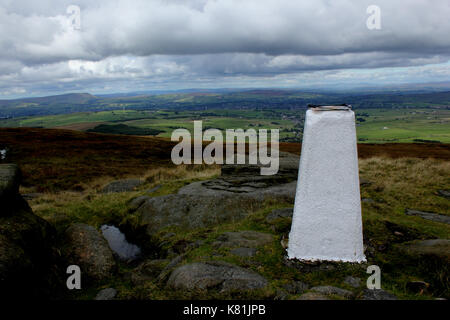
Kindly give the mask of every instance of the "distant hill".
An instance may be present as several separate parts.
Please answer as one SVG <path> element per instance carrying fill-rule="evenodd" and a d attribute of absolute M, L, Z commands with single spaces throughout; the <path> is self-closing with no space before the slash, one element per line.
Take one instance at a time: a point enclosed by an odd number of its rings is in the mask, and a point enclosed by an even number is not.
<path fill-rule="evenodd" d="M 69 93 L 67 94 L 58 95 L 52 96 L 38 97 L 24 98 L 8 100 L 0 100 L 0 106 L 6 106 L 19 105 L 25 103 L 38 104 L 43 105 L 47 104 L 64 103 L 85 103 L 99 99 L 97 97 L 88 93 Z"/>
<path fill-rule="evenodd" d="M 411 91 L 364 92 L 340 93 L 318 92 L 299 90 L 277 89 L 253 89 L 245 90 L 241 90 L 216 92 L 205 90 L 197 92 L 174 92 L 165 94 L 141 95 L 103 96 L 99 97 L 86 93 L 72 93 L 54 96 L 8 100 L 0 100 L 0 118 L 9 117 L 22 117 L 61 114 L 80 112 L 93 112 L 126 108 L 133 110 L 175 109 L 180 110 L 233 109 L 280 109 L 305 108 L 309 104 L 339 104 L 346 103 L 350 104 L 355 108 L 390 108 L 417 107 L 424 108 L 431 107 L 450 108 L 450 91 L 423 92 Z"/>
<path fill-rule="evenodd" d="M 92 111 L 91 106 L 97 105 L 99 98 L 88 93 L 69 93 L 67 94 L 51 96 L 26 98 L 7 100 L 0 100 L 0 117 L 12 117 L 31 116 L 68 113 L 84 111 Z"/>

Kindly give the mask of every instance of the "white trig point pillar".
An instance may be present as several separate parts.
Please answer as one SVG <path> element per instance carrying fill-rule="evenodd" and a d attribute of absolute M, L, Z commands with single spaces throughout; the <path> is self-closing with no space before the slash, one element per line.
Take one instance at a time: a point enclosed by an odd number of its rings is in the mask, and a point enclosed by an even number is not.
<path fill-rule="evenodd" d="M 363 241 L 356 135 L 354 112 L 347 106 L 320 106 L 308 108 L 306 114 L 303 140 L 292 225 L 289 237 L 288 252 L 288 258 L 309 261 L 331 261 L 362 262 L 366 261 L 363 250 Z"/>

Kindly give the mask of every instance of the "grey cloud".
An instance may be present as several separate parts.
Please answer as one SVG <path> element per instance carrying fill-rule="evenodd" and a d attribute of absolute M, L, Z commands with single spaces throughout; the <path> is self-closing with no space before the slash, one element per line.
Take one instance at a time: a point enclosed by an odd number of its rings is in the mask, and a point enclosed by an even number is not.
<path fill-rule="evenodd" d="M 82 21 L 81 32 L 72 32 L 64 25 L 65 7 L 61 5 L 68 2 L 43 1 L 39 14 L 33 14 L 26 10 L 29 2 L 20 1 L 10 2 L 0 12 L 1 17 L 0 24 L 4 34 L 2 44 L 15 43 L 14 50 L 2 50 L 1 56 L 16 56 L 25 63 L 45 62 L 69 59 L 101 59 L 109 56 L 127 54 L 142 56 L 157 54 L 196 54 L 237 52 L 244 53 L 323 55 L 380 51 L 399 52 L 448 53 L 450 48 L 450 18 L 450 6 L 448 0 L 436 0 L 431 3 L 426 0 L 398 1 L 377 0 L 382 12 L 382 30 L 369 31 L 365 24 L 368 16 L 365 10 L 371 1 L 356 1 L 338 0 L 334 1 L 250 0 L 245 1 L 229 0 L 203 1 L 169 1 L 115 0 L 95 2 L 80 1 Z M 57 15 L 52 3 L 61 11 Z"/>
<path fill-rule="evenodd" d="M 279 75 L 302 74 L 319 71 L 364 68 L 407 67 L 446 63 L 450 56 L 450 2 L 446 0 L 417 0 L 401 1 L 379 0 L 375 2 L 381 9 L 382 29 L 371 31 L 366 28 L 367 6 L 373 4 L 371 0 L 323 0 L 311 1 L 289 0 L 153 0 L 102 0 L 94 2 L 87 0 L 44 0 L 32 2 L 23 0 L 0 0 L 0 88 L 15 85 L 29 88 L 64 84 L 65 89 L 69 83 L 84 85 L 88 83 L 107 81 L 116 83 L 125 79 L 153 84 L 173 81 L 178 83 L 209 79 L 222 79 L 225 83 L 233 77 L 237 83 L 251 77 L 275 77 Z M 66 9 L 71 3 L 81 7 L 81 30 L 72 30 Z M 447 74 L 448 64 L 443 66 L 443 74 Z"/>

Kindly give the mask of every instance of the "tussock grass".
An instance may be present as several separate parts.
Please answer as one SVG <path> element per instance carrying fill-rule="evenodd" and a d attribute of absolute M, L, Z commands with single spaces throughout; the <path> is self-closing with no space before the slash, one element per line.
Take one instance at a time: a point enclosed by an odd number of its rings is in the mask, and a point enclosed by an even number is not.
<path fill-rule="evenodd" d="M 361 188 L 361 198 L 369 198 L 375 201 L 370 203 L 362 202 L 363 223 L 365 242 L 375 248 L 375 252 L 369 257 L 369 263 L 379 265 L 383 273 L 383 288 L 389 289 L 400 297 L 410 299 L 427 299 L 432 295 L 449 297 L 449 284 L 448 261 L 436 259 L 419 259 L 408 256 L 404 252 L 397 250 L 397 246 L 404 242 L 417 239 L 450 238 L 450 226 L 446 224 L 427 220 L 414 216 L 409 216 L 405 214 L 406 209 L 413 209 L 450 215 L 450 201 L 438 195 L 436 190 L 443 189 L 450 189 L 450 162 L 445 160 L 409 158 L 390 159 L 390 158 L 375 157 L 359 161 L 360 177 L 369 181 L 370 185 Z M 406 282 L 417 280 L 425 281 L 431 284 L 431 293 L 420 295 L 409 292 L 406 288 Z M 394 232 L 399 232 L 403 236 L 397 237 Z"/>
<path fill-rule="evenodd" d="M 151 183 L 160 183 L 168 181 L 178 180 L 193 179 L 202 179 L 209 178 L 220 175 L 220 166 L 216 165 L 181 165 L 174 168 L 159 168 L 150 170 L 143 175 L 144 181 Z"/>
<path fill-rule="evenodd" d="M 155 169 L 151 169 L 145 172 L 141 176 L 131 175 L 126 176 L 123 178 L 137 178 L 143 180 L 144 184 L 140 186 L 136 191 L 117 193 L 111 193 L 105 194 L 100 191 L 115 178 L 106 176 L 100 177 L 90 182 L 82 184 L 82 191 L 78 192 L 70 191 L 64 191 L 53 193 L 45 193 L 40 197 L 29 202 L 34 212 L 54 224 L 58 229 L 62 230 L 69 224 L 75 222 L 86 223 L 98 227 L 102 224 L 109 223 L 119 224 L 127 219 L 131 219 L 127 207 L 128 202 L 134 198 L 141 195 L 146 195 L 148 190 L 158 185 L 162 187 L 150 195 L 153 196 L 176 192 L 177 189 L 190 182 L 212 178 L 220 174 L 220 168 L 217 166 L 198 165 L 200 166 L 189 166 L 167 167 Z M 22 193 L 26 192 L 27 188 L 23 188 Z"/>
<path fill-rule="evenodd" d="M 436 194 L 438 189 L 450 189 L 450 161 L 431 159 L 404 158 L 394 159 L 376 157 L 359 161 L 360 171 L 360 176 L 371 183 L 361 189 L 361 197 L 373 199 L 375 203 L 363 203 L 363 218 L 383 220 L 388 220 L 405 226 L 414 228 L 431 236 L 448 238 L 450 234 L 450 228 L 444 224 L 423 219 L 419 217 L 405 216 L 405 209 L 414 209 L 444 214 L 450 214 L 450 201 Z"/>

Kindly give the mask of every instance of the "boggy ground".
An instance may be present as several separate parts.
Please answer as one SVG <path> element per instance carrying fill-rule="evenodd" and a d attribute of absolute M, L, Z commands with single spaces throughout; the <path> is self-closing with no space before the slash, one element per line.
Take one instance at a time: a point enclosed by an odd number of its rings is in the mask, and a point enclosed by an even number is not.
<path fill-rule="evenodd" d="M 399 157 L 395 149 L 389 146 L 377 145 L 371 149 L 377 156 L 365 157 L 360 148 L 360 169 L 365 251 L 368 261 L 366 265 L 340 264 L 322 264 L 314 265 L 290 263 L 285 260 L 286 237 L 290 228 L 290 215 L 267 219 L 274 210 L 293 207 L 292 200 L 273 199 L 269 197 L 257 206 L 248 210 L 244 218 L 194 229 L 172 226 L 164 227 L 150 237 L 141 226 L 139 211 L 130 210 L 132 201 L 141 195 L 153 198 L 177 193 L 179 189 L 193 182 L 217 178 L 221 174 L 218 166 L 157 166 L 153 169 L 143 166 L 121 172 L 118 165 L 120 157 L 110 159 L 111 169 L 86 157 L 67 159 L 54 165 L 56 181 L 72 175 L 57 165 L 81 160 L 92 171 L 101 166 L 114 173 L 100 171 L 97 175 L 74 174 L 74 179 L 84 187 L 78 190 L 68 187 L 64 190 L 61 184 L 47 192 L 30 197 L 29 203 L 35 213 L 55 226 L 58 234 L 63 235 L 67 227 L 75 223 L 84 223 L 99 229 L 102 224 L 114 224 L 124 231 L 129 241 L 142 247 L 143 253 L 138 260 L 131 262 L 116 261 L 117 267 L 111 276 L 105 279 L 83 284 L 83 290 L 68 292 L 66 297 L 78 299 L 93 299 L 102 288 L 116 288 L 118 299 L 207 299 L 211 298 L 314 299 L 320 298 L 341 299 L 365 298 L 366 266 L 374 264 L 380 266 L 382 273 L 382 288 L 402 299 L 420 299 L 449 298 L 448 246 L 427 254 L 407 250 L 414 241 L 430 239 L 449 239 L 450 228 L 447 224 L 404 214 L 407 208 L 450 216 L 450 202 L 444 195 L 450 188 L 450 163 L 446 155 L 449 149 L 447 145 L 412 145 L 410 150 L 402 145 L 405 157 Z M 224 291 L 213 285 L 207 288 L 173 289 L 176 279 L 169 279 L 173 270 L 197 262 L 213 263 L 219 261 L 229 263 L 254 272 L 266 279 L 267 283 L 262 289 Z M 20 152 L 32 152 L 31 142 L 16 141 L 14 159 L 22 159 L 25 178 L 39 171 L 45 157 L 52 157 L 51 151 L 41 151 L 43 159 L 21 157 Z M 137 177 L 144 181 L 134 192 L 102 193 L 103 187 L 117 177 Z M 238 246 L 256 250 L 237 250 L 226 243 L 231 242 L 224 232 L 261 232 L 256 243 L 241 241 Z M 46 185 L 45 175 L 41 175 L 39 181 L 28 178 L 26 187 L 22 187 L 22 193 L 40 191 L 39 184 Z M 91 148 L 92 144 L 86 144 L 86 150 L 93 153 L 103 139 L 115 140 L 116 136 L 98 136 L 98 144 Z M 107 160 L 105 147 L 98 149 L 98 159 Z M 432 149 L 437 158 L 422 159 Z M 345 290 L 316 289 L 321 286 L 333 286 Z M 42 138 L 42 146 L 56 140 L 49 135 L 47 142 Z M 147 138 L 137 138 L 141 144 L 146 144 Z M 226 273 L 228 269 L 220 264 L 219 269 Z M 2 141 L 15 141 L 2 135 Z M 71 131 L 63 132 L 73 139 Z M 130 143 L 135 138 L 125 137 Z M 125 156 L 133 157 L 132 151 Z"/>

